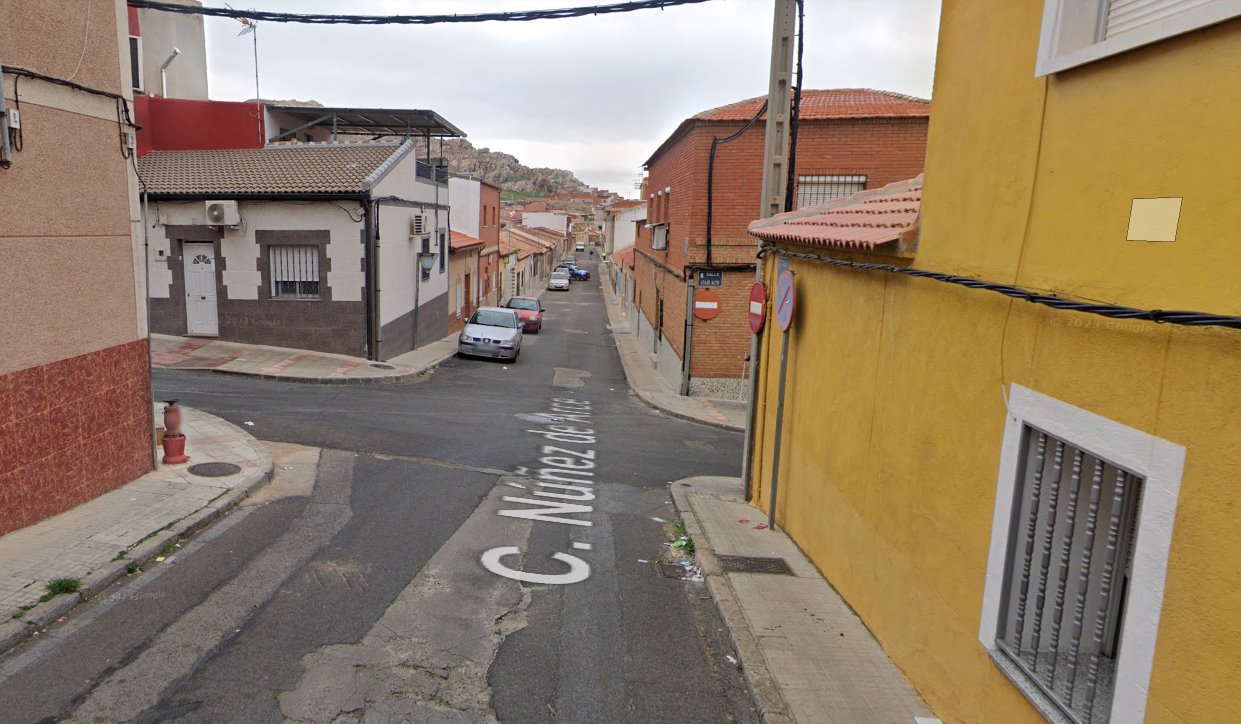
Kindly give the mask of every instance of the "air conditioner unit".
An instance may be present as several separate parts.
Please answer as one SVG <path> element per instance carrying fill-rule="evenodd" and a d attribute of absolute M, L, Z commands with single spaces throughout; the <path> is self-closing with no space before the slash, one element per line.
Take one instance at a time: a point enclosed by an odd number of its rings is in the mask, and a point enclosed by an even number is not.
<path fill-rule="evenodd" d="M 657 224 L 652 229 L 652 250 L 664 250 L 668 248 L 668 234 L 669 228 L 667 224 Z"/>
<path fill-rule="evenodd" d="M 427 226 L 427 215 L 423 213 L 417 213 L 412 216 L 410 220 L 410 238 L 422 236 L 428 233 Z"/>
<path fill-rule="evenodd" d="M 241 224 L 238 202 L 233 200 L 205 201 L 205 214 L 208 225 L 235 226 Z"/>

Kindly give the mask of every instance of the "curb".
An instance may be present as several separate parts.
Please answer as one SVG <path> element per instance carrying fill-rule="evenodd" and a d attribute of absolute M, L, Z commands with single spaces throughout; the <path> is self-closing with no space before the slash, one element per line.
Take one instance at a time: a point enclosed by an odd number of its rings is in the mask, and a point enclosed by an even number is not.
<path fill-rule="evenodd" d="M 293 383 L 327 385 L 388 384 L 402 382 L 419 376 L 437 367 L 444 362 L 456 355 L 456 349 L 420 368 L 399 374 L 367 377 L 311 377 L 273 374 L 209 367 L 169 367 L 153 366 L 153 369 L 201 371 L 224 375 Z"/>
<path fill-rule="evenodd" d="M 629 387 L 645 404 L 664 413 L 676 418 L 705 425 L 719 429 L 737 432 L 744 432 L 744 427 L 702 418 L 667 407 L 662 404 L 648 392 L 638 387 L 634 384 L 629 362 L 626 357 L 621 351 L 616 329 L 617 321 L 612 312 L 616 306 L 611 300 L 612 296 L 610 290 L 603 282 L 603 276 L 599 275 L 599 284 L 604 299 L 605 309 L 614 345 L 617 349 Z"/>
<path fill-rule="evenodd" d="M 28 610 L 22 619 L 7 621 L 0 625 L 0 655 L 35 635 L 85 601 L 94 598 L 113 584 L 128 575 L 128 566 L 135 562 L 144 567 L 157 557 L 165 546 L 180 539 L 193 536 L 231 511 L 254 490 L 271 480 L 274 464 L 269 453 L 252 435 L 230 423 L 225 423 L 247 437 L 247 444 L 259 454 L 259 468 L 245 477 L 237 487 L 223 494 L 188 516 L 172 521 L 154 535 L 128 547 L 126 559 L 110 561 L 84 579 L 77 595 L 59 596 Z"/>
<path fill-rule="evenodd" d="M 675 481 L 670 485 L 670 494 L 678 513 L 685 524 L 687 534 L 695 541 L 695 558 L 699 564 L 708 589 L 726 626 L 738 658 L 738 664 L 753 700 L 763 721 L 778 724 L 794 721 L 777 684 L 759 648 L 757 640 L 737 600 L 734 592 L 697 520 L 688 499 L 696 476 Z"/>

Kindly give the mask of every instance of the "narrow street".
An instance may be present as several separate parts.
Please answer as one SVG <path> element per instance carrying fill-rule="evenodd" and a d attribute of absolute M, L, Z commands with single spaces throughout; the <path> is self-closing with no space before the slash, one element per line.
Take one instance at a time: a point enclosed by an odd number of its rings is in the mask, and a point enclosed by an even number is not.
<path fill-rule="evenodd" d="M 452 719 L 518 721 L 752 721 L 756 718 L 715 608 L 702 583 L 665 578 L 656 565 L 674 536 L 667 482 L 693 474 L 737 474 L 741 435 L 660 415 L 629 394 L 595 279 L 544 296 L 546 320 L 542 334 L 526 335 L 517 364 L 455 358 L 420 380 L 386 385 L 302 385 L 165 369 L 154 374 L 154 398 L 172 398 L 227 419 L 264 440 L 321 448 L 313 489 L 275 490 L 236 510 L 161 563 L 75 610 L 73 615 L 0 660 L 0 694 L 8 721 L 323 721 Z"/>

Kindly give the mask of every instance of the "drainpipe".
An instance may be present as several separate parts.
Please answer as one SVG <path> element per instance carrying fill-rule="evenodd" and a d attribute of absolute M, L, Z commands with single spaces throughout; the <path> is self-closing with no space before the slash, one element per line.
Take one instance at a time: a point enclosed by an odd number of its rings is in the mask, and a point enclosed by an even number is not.
<path fill-rule="evenodd" d="M 368 199 L 363 198 L 361 202 L 363 215 L 364 271 L 366 293 L 365 308 L 366 339 L 365 348 L 367 359 L 377 359 L 373 354 L 375 346 L 373 320 L 375 316 L 374 301 L 376 297 L 374 286 L 372 238 L 372 206 Z"/>
<path fill-rule="evenodd" d="M 683 363 L 681 380 L 680 395 L 689 396 L 691 372 L 693 331 L 693 318 L 695 287 L 693 277 L 687 283 L 687 300 L 683 350 Z"/>
<path fill-rule="evenodd" d="M 181 52 L 179 48 L 173 47 L 172 52 L 160 67 L 161 85 L 161 93 L 162 97 L 167 98 L 167 80 L 166 71 L 169 66 Z"/>
<path fill-rule="evenodd" d="M 374 342 L 374 361 L 382 361 L 381 289 L 379 284 L 380 264 L 380 253 L 381 236 L 380 229 L 380 205 L 376 200 L 374 203 L 372 276 L 375 283 L 375 295 L 374 299 L 375 309 L 372 318 Z"/>
<path fill-rule="evenodd" d="M 10 133 L 9 117 L 5 102 L 3 88 L 3 64 L 0 60 L 0 168 L 6 169 L 11 166 L 11 152 L 9 138 Z"/>

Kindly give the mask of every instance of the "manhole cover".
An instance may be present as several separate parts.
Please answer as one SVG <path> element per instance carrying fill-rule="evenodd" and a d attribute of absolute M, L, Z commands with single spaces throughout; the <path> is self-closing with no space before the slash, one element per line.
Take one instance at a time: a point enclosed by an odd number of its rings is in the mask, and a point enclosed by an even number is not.
<path fill-rule="evenodd" d="M 239 466 L 232 463 L 222 462 L 210 462 L 206 463 L 201 463 L 189 466 L 188 472 L 194 475 L 204 477 L 222 477 L 238 473 L 242 470 Z"/>
<path fill-rule="evenodd" d="M 767 573 L 789 575 L 794 575 L 784 559 L 771 557 L 731 556 L 727 555 L 716 555 L 725 572 Z"/>
<path fill-rule="evenodd" d="M 392 365 L 381 363 L 372 362 L 370 365 L 373 369 L 374 368 L 386 370 L 393 370 L 396 368 Z"/>

